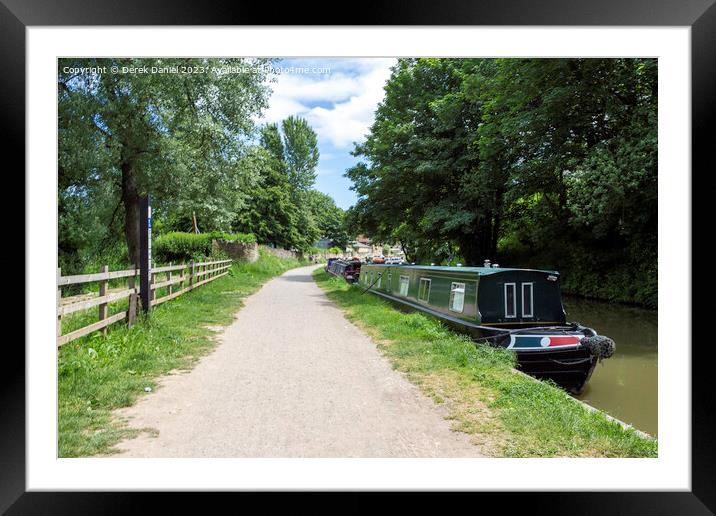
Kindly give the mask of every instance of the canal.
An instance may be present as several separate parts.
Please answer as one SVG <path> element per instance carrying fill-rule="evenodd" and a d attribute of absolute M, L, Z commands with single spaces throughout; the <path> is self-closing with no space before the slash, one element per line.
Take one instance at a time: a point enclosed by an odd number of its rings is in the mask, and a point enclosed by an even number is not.
<path fill-rule="evenodd" d="M 657 344 L 657 311 L 612 303 L 590 300 L 564 295 L 563 301 L 568 321 L 576 321 L 593 328 L 600 334 L 611 337 L 616 342 L 616 351 L 614 355 L 596 366 L 592 377 L 585 390 L 578 398 L 595 407 L 654 436 L 658 435 Z"/>

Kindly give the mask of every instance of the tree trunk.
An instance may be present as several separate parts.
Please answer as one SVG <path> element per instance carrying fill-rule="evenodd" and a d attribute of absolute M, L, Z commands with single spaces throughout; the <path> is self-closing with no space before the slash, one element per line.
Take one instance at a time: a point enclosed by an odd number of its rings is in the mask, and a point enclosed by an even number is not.
<path fill-rule="evenodd" d="M 499 212 L 495 214 L 493 222 L 491 239 L 490 244 L 489 253 L 491 261 L 497 259 L 497 244 L 499 239 L 499 235 L 501 223 L 501 217 Z"/>
<path fill-rule="evenodd" d="M 495 260 L 497 257 L 497 244 L 500 236 L 501 226 L 501 220 L 503 201 L 503 190 L 500 186 L 495 193 L 495 204 L 491 239 L 489 252 L 490 256 L 490 259 Z"/>
<path fill-rule="evenodd" d="M 122 177 L 122 199 L 125 209 L 125 234 L 128 250 L 129 259 L 137 267 L 140 262 L 140 199 L 137 184 L 136 172 L 132 163 L 124 160 L 121 165 Z"/>

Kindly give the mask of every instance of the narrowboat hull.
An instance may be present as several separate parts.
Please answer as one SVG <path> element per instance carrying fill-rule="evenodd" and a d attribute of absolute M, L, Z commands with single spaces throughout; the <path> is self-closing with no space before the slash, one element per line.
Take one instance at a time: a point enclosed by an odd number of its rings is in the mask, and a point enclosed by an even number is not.
<path fill-rule="evenodd" d="M 532 352 L 517 352 L 518 369 L 529 375 L 542 380 L 548 379 L 569 392 L 578 395 L 583 391 L 593 372 L 598 359 L 583 348 L 573 350 L 563 350 Z"/>

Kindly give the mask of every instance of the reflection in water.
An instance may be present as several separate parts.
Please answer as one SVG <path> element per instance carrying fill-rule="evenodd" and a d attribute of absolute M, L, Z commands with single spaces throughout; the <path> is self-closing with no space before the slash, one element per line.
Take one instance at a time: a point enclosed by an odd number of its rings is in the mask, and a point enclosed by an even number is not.
<path fill-rule="evenodd" d="M 595 329 L 598 333 L 612 338 L 616 344 L 616 351 L 614 355 L 597 366 L 583 394 L 577 397 L 589 404 L 652 435 L 657 435 L 657 312 L 649 310 L 612 303 L 588 300 L 564 295 L 563 301 L 568 321 L 576 321 Z"/>

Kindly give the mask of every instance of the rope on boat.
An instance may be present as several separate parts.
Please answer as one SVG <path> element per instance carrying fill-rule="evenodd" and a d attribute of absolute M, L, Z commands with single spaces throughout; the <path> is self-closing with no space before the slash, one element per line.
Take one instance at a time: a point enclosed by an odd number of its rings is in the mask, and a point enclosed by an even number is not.
<path fill-rule="evenodd" d="M 592 356 L 586 358 L 578 360 L 565 362 L 552 358 L 550 360 L 555 363 L 562 365 L 576 365 L 584 363 L 592 360 Z"/>
<path fill-rule="evenodd" d="M 382 273 L 378 273 L 378 275 L 376 279 L 366 288 L 361 292 L 361 295 L 368 291 L 369 290 L 379 281 L 382 276 Z"/>

